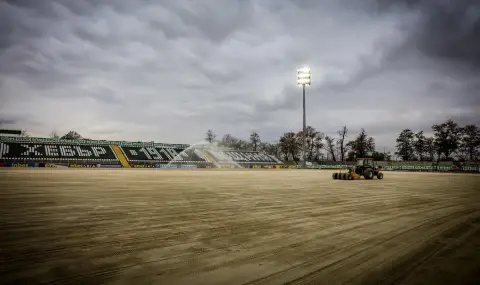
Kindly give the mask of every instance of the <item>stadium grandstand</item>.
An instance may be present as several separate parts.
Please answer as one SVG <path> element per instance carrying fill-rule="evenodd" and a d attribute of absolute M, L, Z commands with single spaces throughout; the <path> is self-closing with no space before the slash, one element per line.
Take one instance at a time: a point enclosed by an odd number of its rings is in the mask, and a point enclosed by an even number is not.
<path fill-rule="evenodd" d="M 70 140 L 43 138 L 35 138 L 16 136 L 0 136 L 0 166 L 15 167 L 98 167 L 121 168 L 232 168 L 271 167 L 283 163 L 275 157 L 256 151 L 242 151 L 227 149 L 209 149 L 205 148 L 189 149 L 189 145 L 183 144 L 172 144 L 117 141 L 93 140 Z"/>

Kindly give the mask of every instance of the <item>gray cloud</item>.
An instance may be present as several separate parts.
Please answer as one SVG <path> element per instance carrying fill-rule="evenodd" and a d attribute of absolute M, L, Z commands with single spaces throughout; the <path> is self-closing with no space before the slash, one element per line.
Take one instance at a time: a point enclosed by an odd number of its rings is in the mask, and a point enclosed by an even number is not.
<path fill-rule="evenodd" d="M 7 118 L 0 118 L 0 126 L 7 125 L 11 125 L 16 123 L 16 120 Z"/>
<path fill-rule="evenodd" d="M 424 55 L 443 61 L 456 61 L 463 64 L 471 70 L 480 68 L 480 4 L 474 0 L 453 1 L 445 0 L 432 1 L 424 0 L 377 0 L 369 2 L 372 6 L 368 7 L 370 10 L 374 5 L 380 13 L 412 13 L 419 14 L 419 19 L 412 25 L 408 28 L 415 30 L 411 32 L 409 41 L 405 44 L 414 46 Z"/>
<path fill-rule="evenodd" d="M 46 136 L 53 130 L 64 132 L 73 129 L 85 136 L 98 139 L 153 140 L 166 142 L 189 143 L 201 140 L 206 130 L 212 128 L 220 137 L 225 133 L 247 138 L 250 131 L 257 130 L 265 140 L 277 140 L 282 132 L 301 129 L 301 88 L 295 87 L 295 69 L 304 64 L 312 66 L 312 86 L 307 89 L 307 123 L 328 134 L 334 134 L 339 127 L 346 124 L 352 132 L 351 137 L 363 127 L 372 135 L 376 135 L 378 147 L 392 147 L 399 131 L 404 128 L 429 131 L 430 125 L 452 117 L 462 124 L 476 123 L 480 107 L 479 6 L 474 0 L 456 1 L 407 1 L 379 0 L 357 1 L 338 0 L 318 1 L 273 0 L 261 1 L 219 1 L 61 0 L 30 1 L 0 0 L 0 123 L 4 126 L 26 129 L 35 135 Z"/>

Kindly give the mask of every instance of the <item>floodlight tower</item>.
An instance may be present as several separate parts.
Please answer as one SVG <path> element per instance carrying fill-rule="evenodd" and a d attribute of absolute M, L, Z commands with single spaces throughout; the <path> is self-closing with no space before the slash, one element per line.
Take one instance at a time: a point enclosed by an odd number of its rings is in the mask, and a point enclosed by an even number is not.
<path fill-rule="evenodd" d="M 310 86 L 311 80 L 311 72 L 310 68 L 306 67 L 302 68 L 297 70 L 297 84 L 298 86 L 302 86 L 303 92 L 303 138 L 302 136 L 303 154 L 304 168 L 306 168 L 306 142 L 305 144 L 306 136 L 306 114 L 305 93 L 305 88 L 306 86 Z"/>

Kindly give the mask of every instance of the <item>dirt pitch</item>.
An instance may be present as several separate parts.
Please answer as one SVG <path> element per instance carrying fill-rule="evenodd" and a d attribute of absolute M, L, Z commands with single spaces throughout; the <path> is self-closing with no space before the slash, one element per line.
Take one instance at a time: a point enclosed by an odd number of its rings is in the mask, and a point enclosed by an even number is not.
<path fill-rule="evenodd" d="M 0 169 L 1 215 L 1 272 L 3 284 L 174 284 L 228 284 L 479 284 L 480 264 L 480 176 L 461 174 L 401 173 L 386 172 L 384 180 L 339 181 L 330 179 L 333 171 L 299 170 L 252 170 L 248 171 L 129 169 Z"/>

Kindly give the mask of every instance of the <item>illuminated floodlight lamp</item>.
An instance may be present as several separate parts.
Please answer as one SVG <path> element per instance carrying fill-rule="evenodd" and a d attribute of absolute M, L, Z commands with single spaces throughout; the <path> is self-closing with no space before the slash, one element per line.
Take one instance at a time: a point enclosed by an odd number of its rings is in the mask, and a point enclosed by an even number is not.
<path fill-rule="evenodd" d="M 300 86 L 310 86 L 311 82 L 311 72 L 310 68 L 306 67 L 305 67 L 297 70 L 297 85 Z"/>

